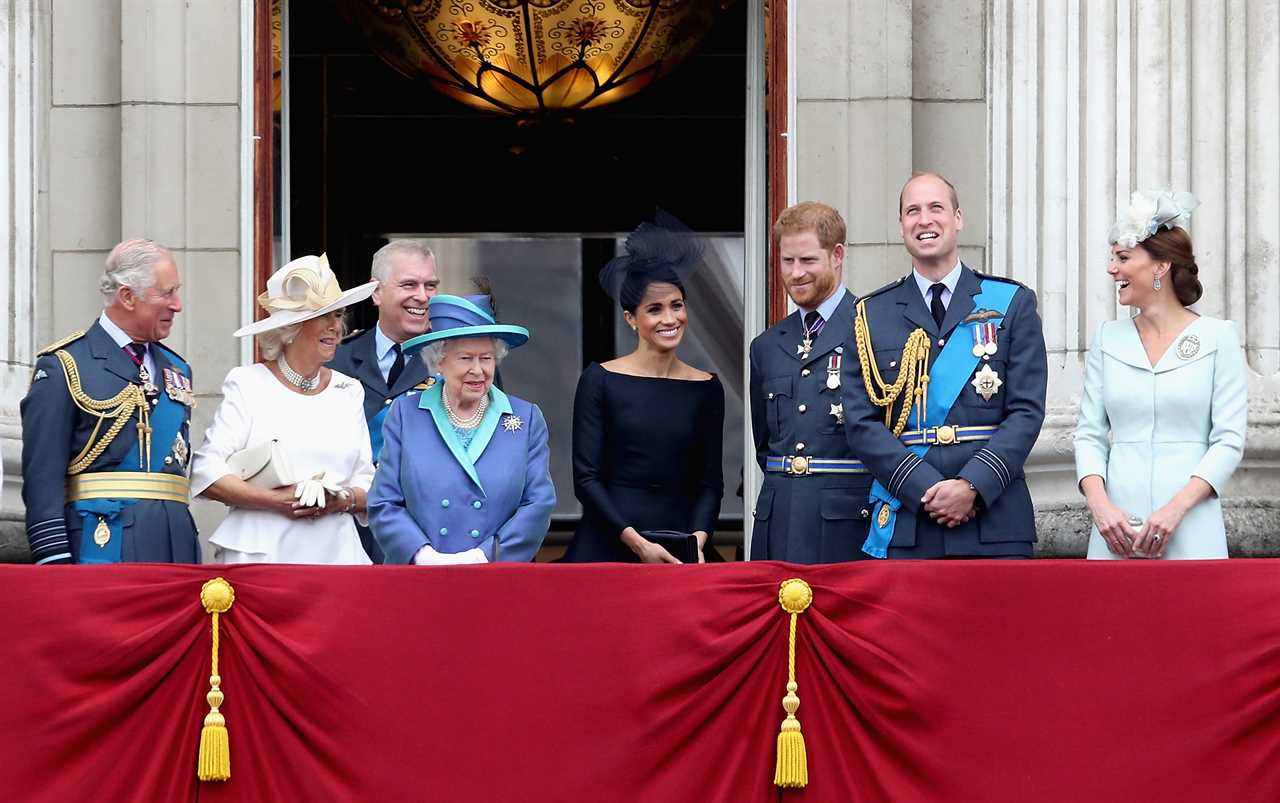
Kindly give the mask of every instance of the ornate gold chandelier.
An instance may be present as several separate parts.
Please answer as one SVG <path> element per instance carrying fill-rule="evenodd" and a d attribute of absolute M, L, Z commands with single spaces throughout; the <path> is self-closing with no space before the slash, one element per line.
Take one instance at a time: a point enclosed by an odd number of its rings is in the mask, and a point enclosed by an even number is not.
<path fill-rule="evenodd" d="M 669 72 L 693 52 L 712 25 L 715 13 L 733 0 L 339 0 L 349 17 L 364 31 L 376 55 L 407 77 L 426 77 L 437 90 L 476 109 L 520 116 L 535 116 L 602 106 L 631 96 Z"/>

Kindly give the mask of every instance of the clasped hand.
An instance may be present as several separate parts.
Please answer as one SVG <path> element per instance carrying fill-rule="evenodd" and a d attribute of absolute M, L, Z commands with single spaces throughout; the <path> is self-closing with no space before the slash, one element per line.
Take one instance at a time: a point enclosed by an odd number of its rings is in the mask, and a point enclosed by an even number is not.
<path fill-rule="evenodd" d="M 342 512 L 346 505 L 337 494 L 342 488 L 325 473 L 309 479 L 298 482 L 292 489 L 293 500 L 291 507 L 291 515 L 295 518 L 316 518 L 324 514 Z"/>
<path fill-rule="evenodd" d="M 934 520 L 940 524 L 952 528 L 969 521 L 976 516 L 976 492 L 967 481 L 957 479 L 950 479 L 937 482 L 927 490 L 921 500 L 923 509 Z"/>

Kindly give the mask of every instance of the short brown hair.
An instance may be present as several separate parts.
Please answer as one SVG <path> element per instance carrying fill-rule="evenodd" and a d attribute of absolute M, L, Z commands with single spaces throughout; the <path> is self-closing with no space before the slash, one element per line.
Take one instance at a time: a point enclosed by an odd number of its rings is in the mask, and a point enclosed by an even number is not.
<path fill-rule="evenodd" d="M 778 247 L 781 237 L 810 231 L 814 232 L 822 248 L 827 251 L 832 251 L 837 244 L 844 244 L 847 236 L 846 224 L 839 212 L 828 205 L 817 202 L 803 202 L 785 209 L 779 216 L 772 229 L 773 246 Z"/>
<path fill-rule="evenodd" d="M 1148 253 L 1157 262 L 1167 262 L 1171 265 L 1168 275 L 1177 299 L 1184 307 L 1193 304 L 1201 298 L 1203 289 L 1198 277 L 1198 267 L 1195 260 L 1192 241 L 1188 233 L 1180 227 L 1162 228 L 1139 243 L 1138 246 Z"/>
<path fill-rule="evenodd" d="M 914 171 L 911 176 L 904 184 L 899 195 L 899 215 L 901 218 L 903 200 L 906 186 L 918 178 L 925 177 L 933 177 L 943 182 L 948 188 L 953 207 L 953 211 L 959 210 L 958 195 L 955 187 L 950 180 L 941 174 L 929 171 Z"/>

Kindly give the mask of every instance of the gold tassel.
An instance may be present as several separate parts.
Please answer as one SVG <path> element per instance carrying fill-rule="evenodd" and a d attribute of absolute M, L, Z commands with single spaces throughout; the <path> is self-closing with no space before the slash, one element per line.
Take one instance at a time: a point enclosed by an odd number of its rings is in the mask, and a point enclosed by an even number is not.
<path fill-rule="evenodd" d="M 813 594 L 811 587 L 802 579 L 794 578 L 782 582 L 779 594 L 779 604 L 790 616 L 788 652 L 788 675 L 787 692 L 782 702 L 786 715 L 777 739 L 777 753 L 774 782 L 776 786 L 786 788 L 804 788 L 808 782 L 807 756 L 805 744 L 800 724 L 795 715 L 800 702 L 796 692 L 798 688 L 795 671 L 796 634 L 798 615 L 806 610 L 812 602 Z"/>
<path fill-rule="evenodd" d="M 212 634 L 210 690 L 206 696 L 211 710 L 205 717 L 200 737 L 197 773 L 200 781 L 224 781 L 230 779 L 230 762 L 229 739 L 225 719 L 218 709 L 224 701 L 218 666 L 219 650 L 219 615 L 228 611 L 235 600 L 233 587 L 224 579 L 219 577 L 205 583 L 202 587 L 200 597 L 203 608 L 212 616 Z"/>

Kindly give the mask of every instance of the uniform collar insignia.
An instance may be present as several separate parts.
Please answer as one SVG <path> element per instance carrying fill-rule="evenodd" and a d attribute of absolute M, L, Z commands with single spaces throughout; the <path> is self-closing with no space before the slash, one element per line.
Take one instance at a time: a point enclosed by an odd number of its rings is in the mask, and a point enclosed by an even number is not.
<path fill-rule="evenodd" d="M 962 323 L 968 323 L 981 322 L 993 319 L 1003 318 L 1004 314 L 998 311 L 989 309 L 978 309 L 969 314 L 963 319 Z"/>

